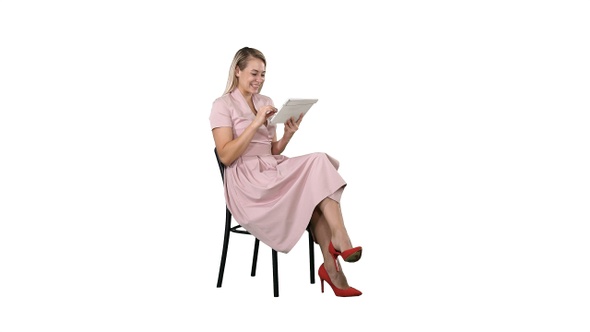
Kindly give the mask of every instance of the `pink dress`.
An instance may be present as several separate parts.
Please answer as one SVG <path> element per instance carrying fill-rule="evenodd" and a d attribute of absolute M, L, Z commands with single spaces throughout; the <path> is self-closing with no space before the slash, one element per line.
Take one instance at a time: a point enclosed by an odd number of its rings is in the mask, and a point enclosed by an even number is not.
<path fill-rule="evenodd" d="M 324 198 L 329 197 L 339 202 L 346 183 L 337 171 L 339 164 L 337 160 L 324 153 L 313 153 L 295 157 L 271 154 L 271 142 L 276 130 L 276 124 L 259 128 L 246 151 L 236 160 L 226 168 L 224 186 L 226 204 L 236 221 L 258 239 L 279 252 L 288 253 L 300 239 L 309 224 L 314 209 Z M 210 117 L 211 129 L 218 127 L 231 127 L 236 139 L 255 118 L 240 91 L 237 89 L 214 100 Z M 256 93 L 252 99 L 257 110 L 266 105 L 274 105 L 270 98 Z"/>

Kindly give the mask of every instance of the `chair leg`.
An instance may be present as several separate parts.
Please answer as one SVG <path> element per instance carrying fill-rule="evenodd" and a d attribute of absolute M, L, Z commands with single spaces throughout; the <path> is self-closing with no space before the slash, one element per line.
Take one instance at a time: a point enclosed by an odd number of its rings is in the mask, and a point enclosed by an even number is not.
<path fill-rule="evenodd" d="M 314 242 L 313 237 L 310 231 L 308 232 L 309 242 L 309 254 L 310 274 L 310 283 L 313 284 L 315 283 L 315 265 Z"/>
<path fill-rule="evenodd" d="M 251 276 L 256 276 L 257 260 L 259 248 L 259 239 L 255 238 L 255 242 L 253 254 L 252 265 L 251 272 Z"/>
<path fill-rule="evenodd" d="M 272 252 L 272 256 L 273 276 L 273 281 L 274 297 L 279 297 L 279 290 L 278 269 L 278 264 L 277 251 L 273 249 Z"/>
<path fill-rule="evenodd" d="M 230 233 L 231 233 L 231 221 L 232 215 L 226 206 L 226 222 L 224 234 L 224 239 L 221 259 L 218 277 L 217 286 L 218 288 L 222 286 L 223 277 L 228 250 Z M 277 251 L 273 249 L 272 252 L 273 286 L 274 297 L 279 297 L 278 263 L 278 258 Z M 311 232 L 308 232 L 309 240 L 310 277 L 310 281 L 313 285 L 315 282 L 315 270 L 314 241 Z M 251 272 L 251 276 L 255 276 L 256 272 L 258 252 L 259 250 L 259 240 L 255 238 L 252 266 Z"/>
<path fill-rule="evenodd" d="M 231 224 L 231 219 L 232 217 L 230 211 L 226 208 L 226 222 L 224 234 L 224 239 L 221 259 L 219 271 L 217 285 L 218 288 L 222 286 L 222 282 L 224 273 L 225 265 L 227 256 Z"/>

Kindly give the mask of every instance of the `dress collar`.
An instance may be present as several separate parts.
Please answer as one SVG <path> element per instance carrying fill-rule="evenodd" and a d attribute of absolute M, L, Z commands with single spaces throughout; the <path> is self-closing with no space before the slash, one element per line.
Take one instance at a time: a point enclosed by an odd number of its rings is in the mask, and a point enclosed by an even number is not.
<path fill-rule="evenodd" d="M 239 100 L 246 109 L 250 109 L 244 96 L 243 96 L 238 88 L 234 88 L 230 93 L 233 98 Z M 253 103 L 256 108 L 258 107 L 257 102 L 259 98 L 258 97 L 258 93 L 256 93 L 252 95 L 252 99 Z"/>

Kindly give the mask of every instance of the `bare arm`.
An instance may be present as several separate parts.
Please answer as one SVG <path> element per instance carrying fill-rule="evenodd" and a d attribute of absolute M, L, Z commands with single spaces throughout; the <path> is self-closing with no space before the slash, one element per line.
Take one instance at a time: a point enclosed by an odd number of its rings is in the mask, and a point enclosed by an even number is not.
<path fill-rule="evenodd" d="M 252 123 L 236 138 L 234 138 L 232 128 L 228 127 L 219 127 L 212 130 L 213 135 L 217 152 L 222 163 L 227 166 L 231 164 L 244 153 L 259 127 L 264 124 L 268 117 L 272 116 L 277 111 L 273 106 L 267 105 L 268 106 L 261 107 Z"/>

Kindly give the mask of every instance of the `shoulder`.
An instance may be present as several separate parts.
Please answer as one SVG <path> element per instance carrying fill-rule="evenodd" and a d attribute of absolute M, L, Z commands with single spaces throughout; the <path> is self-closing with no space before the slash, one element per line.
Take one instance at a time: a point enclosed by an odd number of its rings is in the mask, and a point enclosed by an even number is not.
<path fill-rule="evenodd" d="M 213 102 L 212 107 L 209 118 L 210 120 L 211 128 L 224 127 L 232 127 L 232 114 L 234 114 L 234 109 L 231 105 L 231 102 L 228 98 L 227 94 L 217 98 Z"/>
<path fill-rule="evenodd" d="M 231 95 L 228 93 L 225 94 L 217 98 L 213 101 L 213 105 L 216 106 L 226 105 L 226 106 L 230 104 L 231 100 Z"/>
<path fill-rule="evenodd" d="M 238 104 L 236 102 L 230 93 L 227 93 L 217 98 L 213 101 L 212 107 L 213 111 L 228 112 L 233 112 L 231 111 L 237 108 L 236 104 Z"/>
<path fill-rule="evenodd" d="M 229 116 L 234 113 L 234 109 L 235 109 L 234 105 L 232 102 L 230 94 L 226 94 L 215 99 L 212 104 L 211 113 L 212 116 L 217 115 L 215 114 L 220 115 Z"/>

